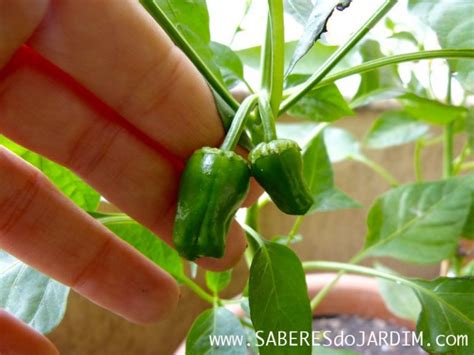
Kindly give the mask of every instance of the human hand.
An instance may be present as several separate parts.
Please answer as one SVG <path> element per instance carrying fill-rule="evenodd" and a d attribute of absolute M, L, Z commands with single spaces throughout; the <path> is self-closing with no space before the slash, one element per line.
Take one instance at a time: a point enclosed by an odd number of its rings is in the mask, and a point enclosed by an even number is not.
<path fill-rule="evenodd" d="M 0 0 L 0 68 L 6 69 L 0 72 L 0 132 L 14 141 L 71 169 L 122 210 L 171 244 L 171 238 L 179 176 L 176 166 L 154 148 L 159 146 L 183 162 L 195 149 L 205 145 L 216 146 L 222 141 L 224 132 L 207 84 L 190 62 L 174 45 L 136 1 L 94 1 Z M 149 323 L 165 317 L 176 305 L 179 292 L 173 279 L 62 196 L 41 173 L 0 146 L 0 248 L 74 289 L 94 302 L 134 322 Z M 127 120 L 128 128 L 101 116 L 100 112 L 58 82 L 29 66 L 20 66 L 10 71 L 7 64 L 17 50 L 25 41 L 40 54 L 64 70 Z M 214 270 L 228 269 L 238 261 L 245 247 L 245 239 L 234 223 L 229 236 L 225 256 L 219 260 L 205 258 L 198 261 L 201 266 Z M 11 322 L 0 317 L 0 339 L 15 332 Z M 152 146 L 140 139 L 136 132 L 149 137 Z"/>

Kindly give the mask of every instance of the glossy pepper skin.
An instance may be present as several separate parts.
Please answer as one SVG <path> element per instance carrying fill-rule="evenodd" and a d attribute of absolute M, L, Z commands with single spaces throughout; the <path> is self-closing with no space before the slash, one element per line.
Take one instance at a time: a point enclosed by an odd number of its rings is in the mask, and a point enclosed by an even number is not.
<path fill-rule="evenodd" d="M 236 153 L 215 148 L 204 147 L 194 152 L 187 162 L 180 182 L 178 202 L 173 232 L 173 240 L 176 248 L 182 257 L 191 260 L 204 256 L 218 258 L 223 257 L 226 237 L 233 217 L 245 198 L 249 188 L 250 170 L 247 162 Z"/>
<path fill-rule="evenodd" d="M 251 164 L 251 170 L 252 174 L 269 195 L 273 201 L 282 212 L 292 215 L 303 215 L 310 209 L 313 204 L 313 198 L 304 179 L 303 172 L 303 161 L 300 148 L 297 143 L 291 140 L 283 139 L 277 139 L 267 143 L 263 142 L 256 146 L 249 154 L 249 160 Z"/>

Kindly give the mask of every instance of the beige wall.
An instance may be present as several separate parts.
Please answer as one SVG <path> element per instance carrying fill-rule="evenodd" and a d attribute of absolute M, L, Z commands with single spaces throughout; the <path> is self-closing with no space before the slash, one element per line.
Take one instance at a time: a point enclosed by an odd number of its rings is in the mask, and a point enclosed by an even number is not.
<path fill-rule="evenodd" d="M 149 327 L 136 326 L 96 306 L 74 293 L 70 297 L 68 310 L 65 318 L 59 328 L 49 336 L 64 355 L 119 355 L 171 354 L 185 335 L 193 320 L 207 305 L 188 290 L 184 288 L 178 310 L 172 318 L 160 324 Z M 368 207 L 376 196 L 388 188 L 387 183 L 361 164 L 353 162 L 345 162 L 335 165 L 335 175 L 337 186 L 362 203 L 364 208 L 355 210 L 316 214 L 306 220 L 300 229 L 306 240 L 294 247 L 303 260 L 318 259 L 346 261 L 360 249 L 363 244 L 365 232 L 365 218 Z M 414 146 L 408 145 L 383 151 L 369 151 L 370 157 L 389 169 L 402 182 L 413 181 L 412 155 Z M 269 205 L 262 213 L 263 220 L 262 229 L 265 235 L 283 234 L 291 228 L 294 217 L 284 216 Z M 361 112 L 357 117 L 345 120 L 339 125 L 350 130 L 357 138 L 362 138 L 372 121 L 377 116 L 377 112 Z M 441 149 L 437 147 L 427 150 L 425 156 L 425 177 L 434 179 L 439 177 L 441 168 Z M 426 267 L 398 264 L 399 271 L 409 275 L 435 277 L 439 266 Z M 234 280 L 226 295 L 233 295 L 239 293 L 245 284 L 246 268 L 242 262 L 234 272 Z M 394 266 L 398 263 L 390 261 L 388 265 Z"/>

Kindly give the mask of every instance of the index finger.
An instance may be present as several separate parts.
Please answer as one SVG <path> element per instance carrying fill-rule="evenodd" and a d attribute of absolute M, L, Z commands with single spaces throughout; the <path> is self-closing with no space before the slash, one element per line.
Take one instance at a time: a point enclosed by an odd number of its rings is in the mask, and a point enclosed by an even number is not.
<path fill-rule="evenodd" d="M 89 216 L 60 193 L 39 171 L 0 146 L 0 247 L 33 267 L 67 285 L 96 303 L 132 321 L 139 323 L 147 323 L 159 320 L 173 310 L 177 303 L 178 291 L 175 281 L 162 270 Z"/>

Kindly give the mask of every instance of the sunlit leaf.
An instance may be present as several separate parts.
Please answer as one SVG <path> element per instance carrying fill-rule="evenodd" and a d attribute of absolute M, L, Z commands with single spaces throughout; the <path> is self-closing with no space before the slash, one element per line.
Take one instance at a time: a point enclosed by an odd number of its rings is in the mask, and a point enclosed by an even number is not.
<path fill-rule="evenodd" d="M 322 0 L 315 3 L 311 13 L 305 23 L 303 33 L 294 52 L 291 60 L 286 72 L 290 73 L 293 69 L 295 65 L 310 49 L 320 37 L 322 33 L 326 31 L 326 23 L 336 7 L 340 10 L 342 10 L 350 5 L 351 0 Z"/>
<path fill-rule="evenodd" d="M 318 131 L 305 147 L 303 155 L 304 163 L 304 175 L 308 186 L 313 195 L 314 200 L 314 204 L 308 213 L 319 211 L 327 211 L 360 207 L 360 204 L 353 200 L 335 187 L 332 167 L 326 149 L 323 131 Z"/>
<path fill-rule="evenodd" d="M 429 125 L 423 123 L 417 120 L 407 113 L 402 111 L 388 111 L 383 113 L 373 124 L 368 133 L 365 139 L 365 145 L 370 148 L 380 149 L 405 144 L 414 141 L 424 136 L 430 129 Z"/>
<path fill-rule="evenodd" d="M 407 319 L 412 321 L 416 321 L 421 311 L 421 307 L 417 297 L 413 289 L 407 286 L 396 283 L 380 278 L 377 279 L 380 293 L 388 309 L 395 315 L 401 318 Z M 383 272 L 397 275 L 394 271 L 380 264 L 376 264 L 376 269 Z"/>
<path fill-rule="evenodd" d="M 228 354 L 239 355 L 247 355 L 246 339 L 246 335 L 242 326 L 238 318 L 232 312 L 222 307 L 210 309 L 203 312 L 194 322 L 187 336 L 186 343 L 186 354 L 193 355 L 201 354 L 224 355 Z M 242 341 L 240 344 L 235 343 L 223 345 L 211 344 L 211 342 L 221 341 L 224 336 L 231 336 Z"/>
<path fill-rule="evenodd" d="M 437 36 L 442 48 L 474 48 L 474 36 L 472 30 L 474 27 L 474 2 L 470 0 L 409 0 L 409 9 L 424 22 L 433 29 Z M 450 61 L 450 66 L 456 73 L 456 77 L 467 91 L 474 92 L 474 61 L 470 60 L 459 60 L 457 61 Z"/>
<path fill-rule="evenodd" d="M 67 300 L 69 292 L 69 288 L 28 266 L 5 252 L 0 251 L 0 307 L 12 314 L 41 333 L 48 333 L 58 326 L 64 316 L 67 304 Z"/>
<path fill-rule="evenodd" d="M 0 134 L 0 144 L 16 154 L 37 168 L 47 176 L 51 181 L 62 193 L 73 201 L 77 205 L 83 209 L 91 212 L 96 210 L 99 204 L 100 198 L 100 194 L 92 188 L 76 175 L 68 169 L 53 162 L 27 149 L 16 144 Z"/>
<path fill-rule="evenodd" d="M 418 183 L 400 186 L 384 194 L 376 200 L 369 213 L 367 221 L 368 231 L 364 248 L 367 255 L 378 256 L 388 256 L 408 262 L 423 264 L 438 262 L 454 255 L 463 228 L 471 206 L 471 195 L 464 185 L 458 181 L 448 180 L 449 181 Z"/>

